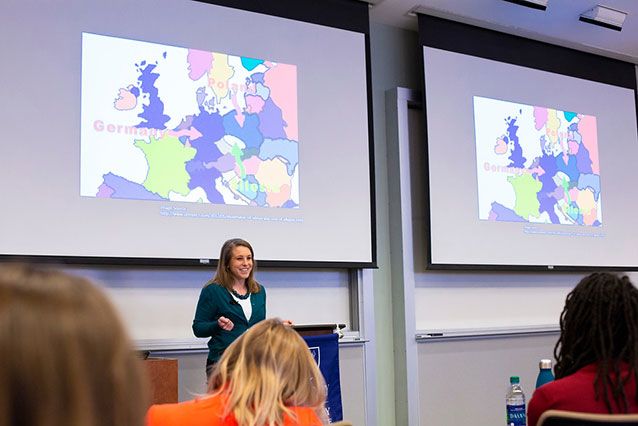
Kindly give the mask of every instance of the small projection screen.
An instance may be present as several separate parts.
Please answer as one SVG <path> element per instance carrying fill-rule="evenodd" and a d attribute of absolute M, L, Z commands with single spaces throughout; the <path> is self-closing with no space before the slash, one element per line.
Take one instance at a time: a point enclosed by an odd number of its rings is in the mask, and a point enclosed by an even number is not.
<path fill-rule="evenodd" d="M 429 237 L 428 264 L 431 269 L 551 269 L 589 270 L 598 268 L 638 270 L 638 227 L 636 223 L 638 176 L 635 165 L 638 154 L 638 137 L 636 121 L 636 71 L 633 64 L 421 14 L 419 18 L 419 33 L 423 56 L 428 172 Z"/>
<path fill-rule="evenodd" d="M 0 27 L 3 92 L 0 109 L 6 137 L 0 148 L 0 189 L 4 198 L 0 212 L 0 255 L 86 263 L 197 264 L 216 259 L 222 242 L 230 238 L 241 237 L 253 243 L 258 261 L 285 265 L 373 267 L 376 263 L 369 59 L 369 29 L 367 4 L 348 0 L 211 1 L 171 0 L 70 0 L 62 3 L 24 0 L 3 8 Z"/>

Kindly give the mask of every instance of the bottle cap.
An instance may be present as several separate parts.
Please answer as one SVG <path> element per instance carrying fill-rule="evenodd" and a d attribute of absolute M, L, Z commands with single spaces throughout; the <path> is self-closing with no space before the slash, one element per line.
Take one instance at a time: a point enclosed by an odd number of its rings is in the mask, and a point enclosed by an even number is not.
<path fill-rule="evenodd" d="M 510 384 L 517 384 L 521 381 L 520 380 L 519 376 L 511 376 L 510 379 Z"/>
<path fill-rule="evenodd" d="M 550 359 L 541 359 L 539 363 L 539 368 L 542 369 L 551 369 L 552 367 L 552 360 Z"/>

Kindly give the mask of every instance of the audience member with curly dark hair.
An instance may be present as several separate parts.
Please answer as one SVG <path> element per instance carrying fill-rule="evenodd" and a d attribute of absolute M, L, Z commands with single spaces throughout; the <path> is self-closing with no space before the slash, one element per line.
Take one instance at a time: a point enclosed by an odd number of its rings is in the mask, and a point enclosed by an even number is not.
<path fill-rule="evenodd" d="M 596 413 L 637 413 L 638 407 L 638 291 L 627 277 L 604 272 L 592 274 L 582 279 L 566 298 L 566 303 L 560 318 L 560 336 L 554 350 L 556 360 L 555 371 L 556 380 L 537 389 L 534 393 L 528 408 L 528 426 L 535 426 L 541 414 L 545 411 L 551 409 Z"/>

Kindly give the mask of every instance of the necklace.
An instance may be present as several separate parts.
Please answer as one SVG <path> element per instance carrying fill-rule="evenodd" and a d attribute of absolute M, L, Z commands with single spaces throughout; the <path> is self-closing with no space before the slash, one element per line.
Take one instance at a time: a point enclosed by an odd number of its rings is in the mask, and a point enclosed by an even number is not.
<path fill-rule="evenodd" d="M 232 289 L 230 290 L 233 295 L 239 299 L 244 300 L 249 298 L 250 294 L 250 292 L 246 290 L 246 294 L 242 295 L 233 289 Z"/>

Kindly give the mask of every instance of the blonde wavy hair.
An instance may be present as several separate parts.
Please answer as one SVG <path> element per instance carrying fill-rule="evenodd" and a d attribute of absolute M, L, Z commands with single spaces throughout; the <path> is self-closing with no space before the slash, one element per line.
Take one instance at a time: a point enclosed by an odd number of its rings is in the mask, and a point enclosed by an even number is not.
<path fill-rule="evenodd" d="M 227 393 L 228 397 L 227 411 L 226 415 L 232 412 L 239 425 L 246 426 L 264 425 L 271 426 L 283 425 L 285 414 L 294 418 L 294 413 L 288 407 L 309 407 L 315 411 L 324 424 L 328 423 L 325 405 L 327 388 L 323 378 L 304 340 L 291 327 L 284 325 L 280 319 L 267 319 L 255 325 L 243 334 L 227 348 L 213 371 L 209 385 L 209 392 L 213 394 Z"/>
<path fill-rule="evenodd" d="M 143 425 L 147 405 L 147 382 L 141 362 L 136 356 L 116 311 L 102 291 L 87 280 L 60 272 L 23 265 L 0 265 L 0 425 L 59 426 L 100 426 Z"/>

